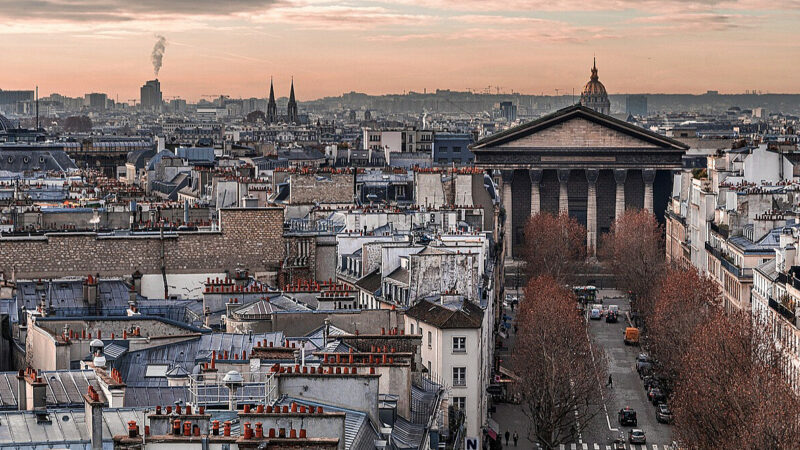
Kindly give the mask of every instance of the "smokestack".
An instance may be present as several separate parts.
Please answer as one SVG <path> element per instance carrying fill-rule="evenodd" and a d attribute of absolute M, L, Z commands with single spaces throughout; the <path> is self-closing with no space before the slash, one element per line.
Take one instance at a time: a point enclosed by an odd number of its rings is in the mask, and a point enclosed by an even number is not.
<path fill-rule="evenodd" d="M 163 56 L 165 51 L 166 43 L 166 38 L 160 35 L 156 35 L 157 40 L 154 46 L 151 54 L 151 58 L 153 66 L 154 71 L 154 75 L 157 79 L 161 66 L 162 67 Z"/>

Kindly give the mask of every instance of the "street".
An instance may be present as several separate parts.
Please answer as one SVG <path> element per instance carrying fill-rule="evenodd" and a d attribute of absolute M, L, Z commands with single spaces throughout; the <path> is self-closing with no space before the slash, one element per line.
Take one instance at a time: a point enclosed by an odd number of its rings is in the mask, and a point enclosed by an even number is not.
<path fill-rule="evenodd" d="M 617 412 L 624 407 L 633 408 L 637 413 L 638 427 L 646 432 L 647 445 L 625 444 L 626 448 L 662 450 L 667 449 L 672 441 L 671 425 L 657 423 L 654 406 L 648 401 L 642 382 L 635 369 L 635 360 L 640 347 L 626 346 L 623 341 L 623 333 L 626 326 L 625 315 L 630 310 L 629 302 L 617 291 L 605 289 L 598 291 L 598 298 L 604 298 L 604 306 L 615 304 L 620 307 L 620 320 L 616 323 L 608 323 L 604 320 L 589 320 L 589 333 L 606 352 L 609 364 L 609 371 L 613 381 L 610 398 L 605 398 L 608 417 L 603 413 L 593 419 L 580 435 L 578 442 L 564 445 L 563 449 L 604 449 L 609 448 L 618 431 L 610 431 L 609 427 L 624 431 L 626 435 L 632 427 L 620 427 L 617 421 Z M 520 406 L 507 403 L 496 404 L 496 412 L 490 416 L 499 424 L 501 433 L 518 431 L 520 438 L 517 448 L 524 449 L 538 448 L 528 438 L 528 420 Z M 508 367 L 508 352 L 513 351 L 515 337 L 512 333 L 506 341 L 509 350 L 498 353 L 504 367 Z M 513 442 L 506 446 L 504 441 L 504 448 L 515 448 Z M 514 313 L 508 308 L 504 312 L 513 317 Z M 604 385 L 608 380 L 600 380 Z"/>

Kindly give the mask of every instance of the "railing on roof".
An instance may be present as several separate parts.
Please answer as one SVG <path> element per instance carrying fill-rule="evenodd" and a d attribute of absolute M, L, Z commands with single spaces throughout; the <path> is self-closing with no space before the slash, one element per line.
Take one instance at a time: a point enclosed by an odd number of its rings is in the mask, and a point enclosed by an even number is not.
<path fill-rule="evenodd" d="M 189 375 L 189 400 L 193 405 L 200 406 L 228 405 L 234 407 L 238 404 L 271 404 L 275 402 L 278 396 L 276 379 L 273 372 L 237 372 L 241 377 L 241 381 L 233 383 L 226 382 L 225 378 L 228 373 L 216 372 L 208 372 L 204 373 L 194 374 Z"/>
<path fill-rule="evenodd" d="M 727 271 L 738 278 L 749 278 L 753 276 L 753 269 L 749 268 L 740 268 L 730 261 L 729 256 L 720 250 L 714 247 L 706 241 L 705 246 L 705 250 L 711 254 L 720 261 L 720 265 Z"/>
<path fill-rule="evenodd" d="M 290 232 L 335 232 L 337 223 L 329 219 L 321 219 L 312 221 L 312 220 L 301 218 L 299 219 L 291 219 L 284 223 L 284 230 Z"/>

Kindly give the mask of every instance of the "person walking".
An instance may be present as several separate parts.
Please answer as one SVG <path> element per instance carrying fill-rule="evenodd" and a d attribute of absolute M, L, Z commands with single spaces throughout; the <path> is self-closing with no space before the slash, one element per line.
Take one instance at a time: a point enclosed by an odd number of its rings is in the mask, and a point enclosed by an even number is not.
<path fill-rule="evenodd" d="M 609 374 L 607 386 L 611 386 L 609 387 L 613 388 L 613 382 L 611 374 Z"/>
<path fill-rule="evenodd" d="M 504 435 L 505 435 L 506 446 L 510 445 L 509 444 L 510 433 L 507 429 Z"/>
<path fill-rule="evenodd" d="M 513 438 L 514 446 L 517 447 L 519 437 L 517 431 L 516 433 L 516 429 L 515 432 L 513 434 Z"/>

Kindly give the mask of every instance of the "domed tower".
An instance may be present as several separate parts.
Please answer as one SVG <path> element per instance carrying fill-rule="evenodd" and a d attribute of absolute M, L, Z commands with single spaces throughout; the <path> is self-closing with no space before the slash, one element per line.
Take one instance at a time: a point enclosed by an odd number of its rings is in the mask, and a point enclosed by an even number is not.
<path fill-rule="evenodd" d="M 602 114 L 610 115 L 610 102 L 605 88 L 598 78 L 598 71 L 596 67 L 596 60 L 595 58 L 591 72 L 590 81 L 586 84 L 582 93 L 580 101 L 581 105 L 594 110 Z"/>

